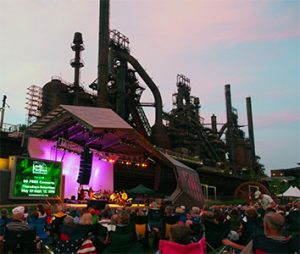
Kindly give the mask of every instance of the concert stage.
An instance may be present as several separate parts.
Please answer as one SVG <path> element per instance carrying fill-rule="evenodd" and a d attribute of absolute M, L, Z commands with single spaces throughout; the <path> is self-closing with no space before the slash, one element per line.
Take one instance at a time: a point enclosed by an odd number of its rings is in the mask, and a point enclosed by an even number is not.
<path fill-rule="evenodd" d="M 115 209 L 124 207 L 125 206 L 120 206 L 122 205 L 108 203 L 107 201 L 97 200 L 85 200 L 88 202 L 81 203 L 83 202 L 79 203 L 75 204 L 76 203 L 65 203 L 66 208 L 67 207 L 76 208 L 84 208 L 91 207 L 95 209 L 100 210 L 104 209 L 104 208 L 107 203 L 110 207 L 111 208 Z M 145 204 L 132 204 L 125 207 L 128 208 L 131 209 L 144 208 L 145 206 Z"/>

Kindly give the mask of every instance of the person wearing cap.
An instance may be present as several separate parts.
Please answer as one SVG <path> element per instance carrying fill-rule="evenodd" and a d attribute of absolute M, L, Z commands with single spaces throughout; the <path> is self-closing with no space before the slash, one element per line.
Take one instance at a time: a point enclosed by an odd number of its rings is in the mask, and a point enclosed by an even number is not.
<path fill-rule="evenodd" d="M 254 197 L 256 201 L 257 199 L 257 202 L 261 205 L 264 210 L 271 209 L 275 208 L 276 204 L 272 198 L 268 195 L 267 194 L 263 194 L 258 190 L 254 193 Z"/>
<path fill-rule="evenodd" d="M 22 206 L 17 206 L 19 207 L 15 207 L 12 211 L 12 221 L 7 224 L 6 227 L 9 230 L 14 231 L 18 231 L 29 230 L 30 228 L 29 224 L 26 221 L 24 216 L 25 208 Z"/>

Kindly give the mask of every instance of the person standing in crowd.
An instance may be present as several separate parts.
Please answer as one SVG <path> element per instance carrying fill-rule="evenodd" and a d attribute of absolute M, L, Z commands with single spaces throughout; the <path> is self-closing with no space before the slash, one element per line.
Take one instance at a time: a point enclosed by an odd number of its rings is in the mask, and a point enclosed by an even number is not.
<path fill-rule="evenodd" d="M 256 199 L 257 201 L 260 205 L 261 205 L 264 210 L 265 210 L 269 209 L 267 210 L 274 209 L 276 207 L 276 203 L 274 201 L 270 196 L 266 194 L 262 194 L 258 189 L 254 194 L 255 201 Z"/>

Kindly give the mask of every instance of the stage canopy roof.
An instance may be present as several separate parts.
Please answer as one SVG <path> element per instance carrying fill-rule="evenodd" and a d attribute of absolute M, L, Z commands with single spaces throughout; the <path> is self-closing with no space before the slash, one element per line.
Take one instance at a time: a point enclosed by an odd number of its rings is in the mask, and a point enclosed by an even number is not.
<path fill-rule="evenodd" d="M 176 160 L 169 155 L 161 152 L 117 114 L 113 110 L 106 108 L 66 105 L 60 105 L 55 109 L 39 119 L 25 130 L 26 136 L 56 141 L 62 139 L 72 142 L 82 147 L 87 147 L 94 150 L 112 154 L 116 154 L 120 158 L 136 160 L 147 159 L 154 161 L 158 160 L 168 167 L 175 169 L 177 178 L 177 188 L 172 195 L 175 201 L 184 204 L 189 200 L 191 205 L 203 205 L 203 195 L 200 185 L 199 176 L 197 172 Z"/>
<path fill-rule="evenodd" d="M 153 158 L 165 161 L 166 163 L 170 163 L 165 158 L 147 139 L 140 134 L 124 120 L 111 109 L 105 108 L 78 106 L 66 105 L 60 105 L 55 109 L 39 119 L 26 129 L 26 135 L 29 136 L 51 140 L 57 140 L 60 138 L 73 142 L 83 147 L 87 146 L 92 149 L 109 153 L 117 154 L 122 157 L 131 156 L 127 159 L 132 159 Z"/>

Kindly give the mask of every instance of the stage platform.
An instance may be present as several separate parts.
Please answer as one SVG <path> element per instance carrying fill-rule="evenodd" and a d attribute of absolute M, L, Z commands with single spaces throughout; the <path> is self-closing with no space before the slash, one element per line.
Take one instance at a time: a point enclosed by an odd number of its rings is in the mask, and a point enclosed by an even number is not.
<path fill-rule="evenodd" d="M 83 208 L 92 207 L 92 208 L 101 210 L 104 209 L 105 205 L 108 204 L 110 207 L 111 208 L 115 209 L 125 207 L 117 204 L 113 204 L 105 203 L 97 202 L 97 200 L 88 200 L 88 202 L 84 203 L 76 204 L 72 203 L 74 204 L 68 203 L 64 203 L 66 207 L 77 208 Z M 127 207 L 125 208 L 132 209 L 144 208 L 146 206 L 143 204 L 133 204 L 129 206 L 125 206 Z"/>
<path fill-rule="evenodd" d="M 15 203 L 17 204 L 10 204 L 0 205 L 0 210 L 4 208 L 11 210 L 13 208 L 17 206 L 20 206 L 33 207 L 37 206 L 38 203 Z M 86 208 L 88 207 L 88 203 L 86 202 L 84 203 L 77 203 L 79 204 L 71 203 L 63 203 L 63 206 L 67 208 L 81 209 Z M 105 204 L 99 204 L 95 203 L 91 205 L 89 203 L 89 207 L 96 209 L 101 210 L 104 208 Z M 146 206 L 143 204 L 133 204 L 130 206 L 126 206 L 127 209 L 134 209 L 143 208 Z M 109 204 L 109 205 L 112 209 L 116 209 L 125 207 L 117 204 Z M 42 204 L 46 207 L 50 206 L 49 205 L 45 203 L 46 204 Z M 40 205 L 42 202 L 39 203 Z"/>

